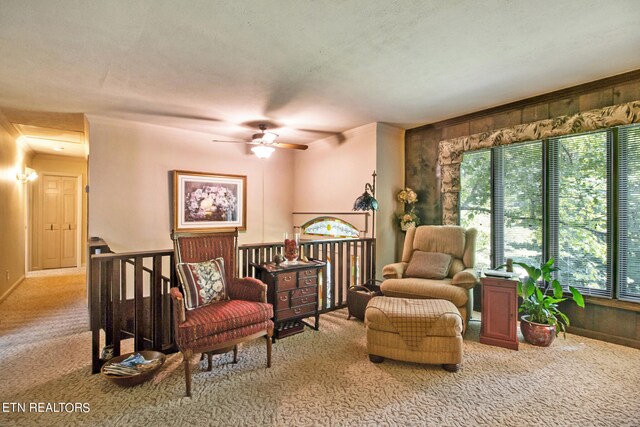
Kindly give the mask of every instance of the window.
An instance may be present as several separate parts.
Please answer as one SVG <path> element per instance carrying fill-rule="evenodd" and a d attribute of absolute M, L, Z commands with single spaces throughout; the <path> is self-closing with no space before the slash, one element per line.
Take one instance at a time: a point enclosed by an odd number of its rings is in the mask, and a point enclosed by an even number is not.
<path fill-rule="evenodd" d="M 476 262 L 477 267 L 496 267 L 503 264 L 508 257 L 521 262 L 540 263 L 542 255 L 542 142 L 537 141 L 529 143 L 517 144 L 482 151 L 465 153 L 461 167 L 460 224 L 466 228 L 475 227 L 478 231 Z"/>
<path fill-rule="evenodd" d="M 556 266 L 560 269 L 557 274 L 561 283 L 579 288 L 584 295 L 611 296 L 611 283 L 609 248 L 608 217 L 609 174 L 610 131 L 603 131 L 581 135 L 558 138 L 549 140 L 549 230 L 550 252 L 556 261 Z"/>
<path fill-rule="evenodd" d="M 334 217 L 321 217 L 309 221 L 301 226 L 301 234 L 306 235 L 323 236 L 337 238 L 359 238 L 359 232 L 355 226 L 347 222 Z"/>
<path fill-rule="evenodd" d="M 504 264 L 507 258 L 530 264 L 539 264 L 542 259 L 542 145 L 541 140 L 529 143 L 514 144 L 493 149 L 493 190 L 494 260 L 495 266 Z"/>
<path fill-rule="evenodd" d="M 617 296 L 621 299 L 640 302 L 640 155 L 640 126 L 621 127 L 619 134 L 618 168 L 619 172 L 618 191 L 619 202 L 618 217 L 618 259 L 619 267 Z"/>
<path fill-rule="evenodd" d="M 461 166 L 460 219 L 461 226 L 478 228 L 477 263 L 479 267 L 498 267 L 508 258 L 534 265 L 553 256 L 559 269 L 557 275 L 563 284 L 577 287 L 586 295 L 640 302 L 640 125 L 635 124 L 611 129 L 538 141 L 506 145 L 487 150 L 465 153 Z"/>
<path fill-rule="evenodd" d="M 491 167 L 491 150 L 465 153 L 461 170 L 460 217 L 460 224 L 466 228 L 476 228 L 478 232 L 476 243 L 476 267 L 481 268 L 491 268 L 491 180 L 485 178 L 490 177 Z"/>

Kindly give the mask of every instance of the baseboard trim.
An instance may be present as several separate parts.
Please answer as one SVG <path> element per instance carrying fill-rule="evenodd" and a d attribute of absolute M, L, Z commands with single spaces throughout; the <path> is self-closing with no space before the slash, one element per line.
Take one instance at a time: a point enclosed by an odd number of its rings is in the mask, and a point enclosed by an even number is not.
<path fill-rule="evenodd" d="M 616 336 L 600 332 L 570 326 L 567 328 L 567 332 L 577 335 L 612 343 L 629 347 L 640 349 L 640 341 L 635 339 L 628 338 Z"/>
<path fill-rule="evenodd" d="M 23 275 L 1 296 L 0 297 L 0 305 L 25 279 L 25 276 Z"/>

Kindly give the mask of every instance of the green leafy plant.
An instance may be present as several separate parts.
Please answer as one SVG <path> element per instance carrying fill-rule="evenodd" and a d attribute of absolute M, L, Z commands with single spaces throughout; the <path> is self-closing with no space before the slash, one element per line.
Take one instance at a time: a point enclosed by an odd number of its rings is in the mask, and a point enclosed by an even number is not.
<path fill-rule="evenodd" d="M 554 266 L 554 259 L 550 258 L 546 263 L 542 263 L 537 267 L 519 262 L 512 263 L 521 267 L 527 272 L 527 278 L 518 282 L 518 294 L 523 300 L 519 308 L 519 312 L 529 316 L 529 321 L 536 323 L 556 326 L 556 337 L 561 331 L 566 338 L 566 327 L 570 325 L 569 318 L 559 310 L 559 303 L 568 299 L 564 296 L 562 286 L 557 279 L 553 279 L 553 272 L 560 270 Z M 580 307 L 584 308 L 584 299 L 582 295 L 576 288 L 569 286 L 572 300 Z M 544 286 L 537 286 L 541 281 Z"/>

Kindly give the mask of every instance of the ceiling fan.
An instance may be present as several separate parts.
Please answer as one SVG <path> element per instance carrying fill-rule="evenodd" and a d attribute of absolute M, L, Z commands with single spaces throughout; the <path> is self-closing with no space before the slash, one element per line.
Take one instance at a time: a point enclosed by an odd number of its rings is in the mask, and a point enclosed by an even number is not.
<path fill-rule="evenodd" d="M 276 148 L 306 150 L 309 146 L 302 144 L 279 143 L 275 141 L 279 135 L 272 132 L 267 132 L 267 124 L 259 124 L 260 133 L 255 133 L 252 137 L 251 141 L 212 140 L 215 142 L 245 143 L 253 146 L 250 150 L 259 158 L 269 158 Z"/>

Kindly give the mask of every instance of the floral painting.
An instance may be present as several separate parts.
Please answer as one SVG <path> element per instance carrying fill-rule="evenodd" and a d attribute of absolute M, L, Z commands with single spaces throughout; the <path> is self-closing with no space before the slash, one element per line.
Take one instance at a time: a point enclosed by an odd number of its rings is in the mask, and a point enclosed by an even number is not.
<path fill-rule="evenodd" d="M 183 171 L 174 171 L 174 231 L 204 231 L 212 229 L 246 229 L 246 176 L 213 174 Z"/>

